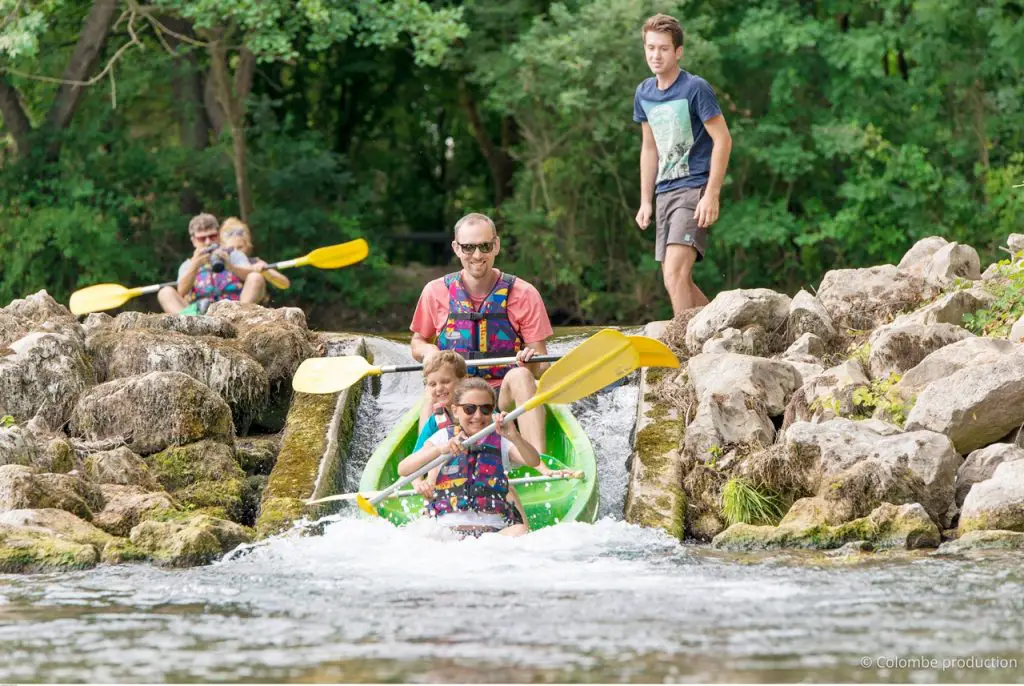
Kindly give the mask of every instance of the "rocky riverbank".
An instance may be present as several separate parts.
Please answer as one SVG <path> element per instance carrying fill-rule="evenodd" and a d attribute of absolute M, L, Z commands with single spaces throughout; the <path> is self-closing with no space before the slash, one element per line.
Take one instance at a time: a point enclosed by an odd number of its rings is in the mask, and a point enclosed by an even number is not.
<path fill-rule="evenodd" d="M 277 532 L 303 514 L 302 498 L 334 491 L 360 389 L 329 396 L 293 396 L 290 377 L 308 356 L 365 353 L 361 338 L 309 332 L 303 312 L 294 308 L 270 309 L 230 302 L 214 304 L 206 317 L 184 317 L 126 312 L 116 317 L 95 313 L 81 322 L 43 291 L 0 310 L 0 571 L 11 572 L 90 567 L 98 563 L 144 560 L 175 566 L 202 564 L 253 538 Z"/>
<path fill-rule="evenodd" d="M 793 297 L 764 289 L 723 291 L 707 306 L 685 312 L 669 323 L 661 335 L 684 363 L 677 373 L 663 374 L 645 390 L 639 413 L 654 419 L 635 434 L 633 464 L 658 464 L 658 469 L 635 470 L 631 493 L 659 492 L 663 506 L 626 511 L 629 519 L 727 550 L 855 548 L 859 550 L 939 548 L 940 552 L 956 552 L 975 547 L 1019 547 L 1024 529 L 1024 400 L 1024 236 L 1014 234 L 1007 241 L 1012 258 L 982 269 L 975 249 L 934 236 L 920 241 L 895 265 L 828 271 L 814 294 L 802 290 Z"/>

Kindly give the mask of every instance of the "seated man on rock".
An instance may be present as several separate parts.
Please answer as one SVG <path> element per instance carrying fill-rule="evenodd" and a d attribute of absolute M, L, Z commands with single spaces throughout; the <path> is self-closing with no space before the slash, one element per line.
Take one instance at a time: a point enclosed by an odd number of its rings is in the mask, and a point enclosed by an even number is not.
<path fill-rule="evenodd" d="M 248 257 L 241 251 L 224 249 L 218 245 L 219 227 L 217 219 L 212 214 L 202 213 L 192 218 L 188 225 L 189 234 L 194 250 L 193 255 L 180 265 L 176 287 L 166 286 L 158 292 L 158 299 L 164 311 L 171 314 L 203 315 L 212 303 L 222 300 L 230 300 L 252 303 L 260 303 L 266 292 L 266 284 L 259 265 L 251 265 Z"/>

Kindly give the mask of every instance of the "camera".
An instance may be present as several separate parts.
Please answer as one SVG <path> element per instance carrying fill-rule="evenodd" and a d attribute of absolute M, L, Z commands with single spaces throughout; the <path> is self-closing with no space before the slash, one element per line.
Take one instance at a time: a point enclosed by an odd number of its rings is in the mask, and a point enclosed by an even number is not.
<path fill-rule="evenodd" d="M 211 268 L 214 273 L 221 273 L 225 268 L 225 264 L 223 258 L 213 253 L 219 249 L 219 245 L 215 243 L 208 247 L 206 251 L 211 254 L 210 261 Z"/>

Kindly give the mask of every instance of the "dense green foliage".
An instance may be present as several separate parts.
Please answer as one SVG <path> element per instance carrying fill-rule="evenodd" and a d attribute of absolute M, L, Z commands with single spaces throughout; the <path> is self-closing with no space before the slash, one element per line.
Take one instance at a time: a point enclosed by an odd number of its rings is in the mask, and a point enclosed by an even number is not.
<path fill-rule="evenodd" d="M 394 326 L 381 312 L 411 313 L 419 283 L 395 277 L 407 263 L 447 264 L 451 258 L 444 234 L 461 214 L 475 210 L 499 215 L 507 239 L 500 265 L 538 284 L 559 322 L 635 322 L 669 312 L 652 249 L 653 231 L 637 231 L 639 129 L 631 120 L 633 90 L 646 75 L 638 27 L 655 10 L 676 14 L 687 28 L 684 68 L 707 77 L 718 94 L 734 140 L 722 211 L 696 280 L 710 294 L 729 287 L 815 287 L 826 269 L 896 261 L 915 240 L 933 233 L 974 245 L 989 262 L 1006 235 L 1024 227 L 1024 141 L 1024 4 L 1018 0 L 734 1 L 540 0 L 230 0 L 164 0 L 146 5 L 118 0 L 96 59 L 80 72 L 84 87 L 70 117 L 56 111 L 66 87 L 36 77 L 67 78 L 89 18 L 106 0 L 0 0 L 0 228 L 0 302 L 45 288 L 62 300 L 75 288 L 104 280 L 138 286 L 170 279 L 187 252 L 187 217 L 202 207 L 222 218 L 238 213 L 235 136 L 243 135 L 252 209 L 249 215 L 261 257 L 279 260 L 360 234 L 372 241 L 372 260 L 339 273 L 294 272 L 294 287 L 277 300 L 294 304 L 362 326 Z M 202 90 L 209 87 L 216 39 L 224 39 L 245 133 L 224 124 Z M 246 73 L 245 53 L 256 57 Z"/>

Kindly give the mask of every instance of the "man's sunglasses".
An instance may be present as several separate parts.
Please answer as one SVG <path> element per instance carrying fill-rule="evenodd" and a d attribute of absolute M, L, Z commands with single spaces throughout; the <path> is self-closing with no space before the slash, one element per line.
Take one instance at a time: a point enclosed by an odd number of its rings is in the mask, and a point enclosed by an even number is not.
<path fill-rule="evenodd" d="M 218 233 L 212 233 L 208 234 L 198 235 L 193 235 L 193 238 L 200 243 L 214 241 L 218 238 Z"/>
<path fill-rule="evenodd" d="M 474 404 L 460 404 L 459 407 L 461 407 L 466 414 L 471 416 L 477 413 L 478 409 L 484 416 L 489 416 L 493 413 L 495 408 L 493 404 L 484 404 L 480 405 Z"/>
<path fill-rule="evenodd" d="M 459 247 L 460 251 L 468 255 L 472 255 L 478 248 L 482 254 L 489 254 L 494 248 L 494 240 L 482 243 L 457 243 Z"/>

